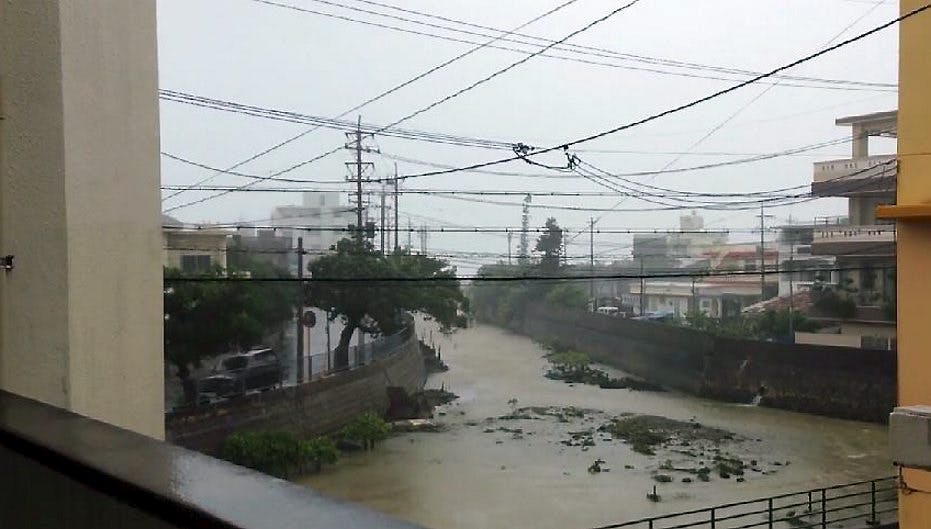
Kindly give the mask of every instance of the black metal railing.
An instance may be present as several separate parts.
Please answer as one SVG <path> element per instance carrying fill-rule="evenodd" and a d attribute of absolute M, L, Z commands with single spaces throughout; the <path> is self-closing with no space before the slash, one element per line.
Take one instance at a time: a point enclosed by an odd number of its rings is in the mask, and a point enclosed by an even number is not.
<path fill-rule="evenodd" d="M 843 524 L 847 527 L 878 527 L 891 523 L 896 519 L 898 482 L 896 477 L 883 478 L 814 489 L 728 504 L 602 526 L 596 529 L 751 529 L 755 528 L 776 529 L 790 528 L 797 529 L 825 529 Z"/>

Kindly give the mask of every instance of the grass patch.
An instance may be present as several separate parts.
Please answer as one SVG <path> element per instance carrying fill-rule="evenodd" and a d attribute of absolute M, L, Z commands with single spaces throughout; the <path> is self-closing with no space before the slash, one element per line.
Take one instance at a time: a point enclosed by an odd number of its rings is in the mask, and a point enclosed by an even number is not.
<path fill-rule="evenodd" d="M 682 442 L 690 442 L 702 440 L 717 442 L 734 439 L 734 435 L 729 432 L 715 428 L 706 427 L 694 422 L 676 420 L 658 416 L 642 415 L 615 419 L 601 426 L 598 430 L 610 433 L 613 437 L 621 439 L 629 443 L 634 451 L 646 455 L 655 455 L 655 448 L 673 441 Z"/>

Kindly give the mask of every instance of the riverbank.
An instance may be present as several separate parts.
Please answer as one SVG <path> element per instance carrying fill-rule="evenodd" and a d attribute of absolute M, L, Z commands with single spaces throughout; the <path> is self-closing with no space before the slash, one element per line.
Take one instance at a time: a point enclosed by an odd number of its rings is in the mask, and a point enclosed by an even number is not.
<path fill-rule="evenodd" d="M 705 400 L 674 392 L 660 393 L 613 389 L 549 380 L 543 376 L 550 365 L 544 357 L 547 351 L 525 337 L 481 324 L 448 337 L 436 336 L 450 371 L 430 376 L 428 387 L 445 387 L 461 398 L 438 409 L 437 417 L 448 429 L 437 433 L 403 434 L 390 438 L 373 453 L 351 455 L 322 473 L 300 481 L 324 493 L 353 501 L 438 529 L 460 529 L 532 524 L 538 527 L 560 529 L 591 526 L 802 489 L 881 476 L 891 472 L 885 453 L 885 429 L 881 426 Z M 659 467 L 684 464 L 661 450 L 654 457 L 636 452 L 630 444 L 595 433 L 589 446 L 563 444 L 576 433 L 629 413 L 667 417 L 731 432 L 745 441 L 728 445 L 727 451 L 746 462 L 755 461 L 764 472 L 745 471 L 745 482 L 712 474 L 710 481 L 683 483 L 679 472 L 672 483 L 658 483 L 654 476 L 665 471 Z M 562 422 L 557 418 L 498 420 L 520 409 L 529 407 L 593 409 L 596 413 Z M 646 494 L 655 484 L 664 500 L 656 504 L 646 499 Z M 588 470 L 595 460 L 603 460 L 610 472 L 592 473 Z M 624 373 L 604 367 L 611 376 L 622 377 Z"/>
<path fill-rule="evenodd" d="M 681 326 L 633 320 L 545 306 L 530 307 L 519 319 L 508 323 L 511 329 L 547 343 L 556 342 L 587 354 L 594 360 L 611 365 L 652 382 L 704 397 L 747 403 L 758 397 L 762 406 L 816 414 L 836 418 L 885 423 L 896 401 L 896 356 L 894 351 L 802 344 L 790 344 L 723 337 Z"/>

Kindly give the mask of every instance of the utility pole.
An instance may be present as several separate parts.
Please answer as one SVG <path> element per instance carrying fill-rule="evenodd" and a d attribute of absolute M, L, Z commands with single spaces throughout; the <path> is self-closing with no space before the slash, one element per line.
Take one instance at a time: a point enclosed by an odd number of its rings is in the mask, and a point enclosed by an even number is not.
<path fill-rule="evenodd" d="M 594 227 L 595 221 L 592 216 L 590 219 L 590 275 L 592 276 L 590 279 L 590 296 L 592 300 L 592 312 L 596 312 L 597 308 L 597 303 L 595 295 L 594 263 Z"/>
<path fill-rule="evenodd" d="M 355 191 L 356 213 L 355 239 L 360 242 L 365 239 L 365 227 L 363 215 L 364 210 L 363 187 L 363 181 L 366 169 L 374 169 L 373 162 L 364 162 L 362 156 L 363 152 L 378 152 L 378 150 L 363 146 L 363 137 L 374 137 L 370 134 L 362 135 L 361 124 L 361 116 L 359 116 L 357 122 L 357 127 L 355 131 L 346 133 L 347 142 L 345 148 L 350 149 L 355 151 L 355 159 L 351 162 L 346 162 L 347 168 L 351 166 L 354 170 L 349 171 L 352 176 L 347 178 L 350 182 L 354 182 L 356 185 Z"/>
<path fill-rule="evenodd" d="M 508 266 L 512 266 L 512 244 L 513 232 L 509 231 L 507 233 L 508 244 L 507 261 Z"/>
<path fill-rule="evenodd" d="M 530 212 L 530 205 L 532 201 L 532 196 L 528 193 L 523 200 L 521 227 L 521 234 L 519 242 L 518 259 L 518 263 L 523 265 L 526 264 L 529 258 L 529 239 L 528 239 Z"/>
<path fill-rule="evenodd" d="M 408 227 L 407 248 L 410 253 L 412 250 L 412 243 L 413 225 L 411 220 L 409 217 L 408 222 Z"/>
<path fill-rule="evenodd" d="M 760 283 L 761 301 L 765 301 L 765 274 L 766 276 L 765 267 L 765 219 L 775 217 L 772 215 L 764 215 L 764 206 L 760 205 L 760 219 Z"/>
<path fill-rule="evenodd" d="M 398 176 L 397 165 L 395 162 L 394 181 L 393 179 L 394 189 L 394 253 L 399 253 L 400 245 L 398 237 L 399 229 L 399 183 Z"/>
<path fill-rule="evenodd" d="M 420 253 L 425 256 L 427 255 L 428 235 L 427 225 L 423 224 L 420 231 Z"/>
<path fill-rule="evenodd" d="M 385 236 L 386 224 L 386 198 L 385 185 L 382 183 L 380 210 L 381 216 L 380 221 L 380 247 L 383 255 L 387 255 L 386 248 Z"/>
<path fill-rule="evenodd" d="M 303 258 L 304 250 L 302 237 L 298 237 L 297 259 L 298 265 L 297 269 L 298 285 L 298 307 L 296 315 L 297 326 L 296 331 L 296 384 L 302 384 L 304 377 L 304 352 L 303 348 L 304 342 L 304 338 L 303 311 L 304 307 L 303 294 L 303 282 L 299 280 L 303 279 Z"/>
<path fill-rule="evenodd" d="M 789 331 L 791 343 L 795 344 L 794 319 L 794 237 L 794 233 L 790 232 L 790 244 L 789 269 Z"/>
<path fill-rule="evenodd" d="M 695 277 L 692 277 L 691 282 L 691 298 L 689 312 L 693 313 L 697 311 L 696 286 L 696 281 Z"/>
<path fill-rule="evenodd" d="M 358 116 L 357 127 L 355 134 L 356 140 L 356 182 L 357 186 L 356 190 L 357 208 L 356 206 L 357 220 L 357 236 L 361 241 L 363 234 L 363 193 L 362 182 L 363 178 L 362 157 L 362 145 L 361 122 L 361 116 Z"/>
<path fill-rule="evenodd" d="M 644 278 L 644 267 L 643 254 L 640 257 L 640 297 L 639 301 L 640 307 L 640 316 L 644 316 L 645 298 L 645 293 L 644 289 L 645 285 Z"/>

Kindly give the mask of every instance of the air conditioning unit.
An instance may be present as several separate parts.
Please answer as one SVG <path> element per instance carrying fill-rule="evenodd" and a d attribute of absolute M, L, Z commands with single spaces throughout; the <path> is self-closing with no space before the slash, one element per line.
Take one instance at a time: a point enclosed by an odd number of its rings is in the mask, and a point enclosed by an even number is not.
<path fill-rule="evenodd" d="M 889 446 L 894 465 L 902 467 L 931 470 L 931 406 L 923 405 L 896 407 L 890 416 L 889 431 Z"/>

